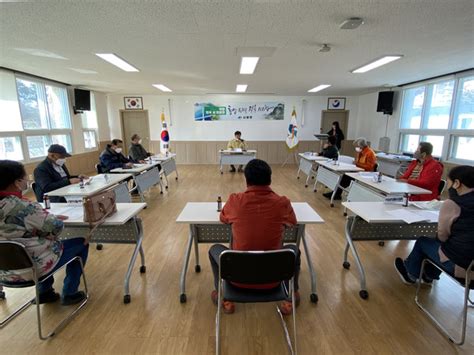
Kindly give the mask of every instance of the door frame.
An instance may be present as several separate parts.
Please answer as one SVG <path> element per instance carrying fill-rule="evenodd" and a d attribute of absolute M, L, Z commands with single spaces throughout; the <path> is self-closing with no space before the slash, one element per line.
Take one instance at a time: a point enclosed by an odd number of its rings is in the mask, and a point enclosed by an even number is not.
<path fill-rule="evenodd" d="M 327 132 L 322 132 L 323 126 L 323 121 L 325 113 L 345 113 L 346 119 L 345 118 L 346 127 L 341 127 L 342 130 L 345 135 L 345 140 L 347 140 L 348 130 L 350 115 L 350 110 L 322 110 L 321 113 L 320 125 L 320 129 L 321 133 L 325 133 Z"/>
<path fill-rule="evenodd" d="M 145 114 L 146 116 L 146 128 L 148 132 L 148 136 L 149 146 L 147 150 L 150 150 L 151 140 L 150 130 L 150 126 L 148 110 L 129 110 L 121 109 L 119 110 L 120 118 L 120 122 L 122 135 L 122 139 L 124 143 L 124 151 L 127 157 L 128 155 L 128 148 L 131 143 L 127 141 L 131 138 L 129 137 L 125 138 L 124 121 L 124 113 L 136 112 L 140 112 Z"/>

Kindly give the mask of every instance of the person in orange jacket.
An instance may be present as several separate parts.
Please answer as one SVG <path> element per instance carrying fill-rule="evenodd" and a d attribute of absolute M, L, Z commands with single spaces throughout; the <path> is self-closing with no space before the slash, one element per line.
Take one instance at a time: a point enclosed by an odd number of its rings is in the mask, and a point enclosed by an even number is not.
<path fill-rule="evenodd" d="M 439 187 L 443 170 L 443 165 L 432 157 L 433 145 L 428 142 L 420 142 L 418 147 L 414 154 L 415 160 L 409 165 L 406 171 L 397 181 L 406 182 L 412 185 L 431 191 L 431 194 L 413 195 L 410 198 L 411 201 L 430 201 L 439 197 Z"/>
<path fill-rule="evenodd" d="M 356 166 L 370 172 L 374 171 L 377 161 L 375 153 L 368 145 L 367 140 L 362 137 L 357 139 L 353 142 L 357 155 L 355 162 Z"/>
<path fill-rule="evenodd" d="M 355 160 L 355 165 L 360 168 L 364 169 L 366 171 L 375 171 L 376 165 L 376 156 L 373 150 L 369 146 L 366 138 L 360 137 L 353 142 L 357 156 Z M 339 185 L 346 189 L 350 184 L 353 179 L 348 176 L 344 174 Z M 342 190 L 341 188 L 338 188 L 334 197 L 334 200 L 341 200 Z M 322 195 L 330 200 L 333 192 L 332 191 L 325 193 Z"/>

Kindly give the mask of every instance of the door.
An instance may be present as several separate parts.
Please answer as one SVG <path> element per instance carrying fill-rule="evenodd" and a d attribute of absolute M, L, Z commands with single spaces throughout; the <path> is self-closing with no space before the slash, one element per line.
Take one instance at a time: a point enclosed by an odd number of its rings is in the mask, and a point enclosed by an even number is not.
<path fill-rule="evenodd" d="M 339 122 L 340 127 L 344 135 L 347 139 L 347 131 L 349 115 L 349 111 L 344 110 L 338 111 L 333 111 L 323 110 L 321 117 L 321 133 L 327 133 L 332 127 L 332 122 L 337 121 Z"/>
<path fill-rule="evenodd" d="M 125 155 L 128 156 L 128 149 L 131 143 L 131 139 L 132 135 L 137 134 L 142 138 L 142 144 L 144 148 L 148 151 L 150 150 L 150 134 L 148 112 L 147 110 L 120 110 L 122 130 L 123 134 L 124 150 Z"/>

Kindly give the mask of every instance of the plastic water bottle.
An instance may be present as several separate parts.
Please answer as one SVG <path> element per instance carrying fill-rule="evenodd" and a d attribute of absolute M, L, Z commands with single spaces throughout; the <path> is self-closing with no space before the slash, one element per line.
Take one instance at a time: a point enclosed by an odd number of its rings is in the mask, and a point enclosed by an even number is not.
<path fill-rule="evenodd" d="M 382 181 L 382 172 L 380 172 L 379 171 L 378 176 L 377 182 L 381 183 Z"/>
<path fill-rule="evenodd" d="M 51 207 L 51 203 L 48 195 L 46 194 L 43 195 L 44 209 L 50 209 Z"/>
<path fill-rule="evenodd" d="M 221 196 L 218 196 L 217 201 L 217 210 L 219 213 L 222 209 L 222 200 Z"/>
<path fill-rule="evenodd" d="M 84 182 L 84 178 L 82 177 L 80 177 L 80 181 L 79 185 L 82 190 L 85 186 Z"/>

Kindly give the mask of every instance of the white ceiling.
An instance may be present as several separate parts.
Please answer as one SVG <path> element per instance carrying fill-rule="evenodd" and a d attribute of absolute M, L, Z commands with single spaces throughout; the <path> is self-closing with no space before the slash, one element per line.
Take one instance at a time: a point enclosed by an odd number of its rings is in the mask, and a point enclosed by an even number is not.
<path fill-rule="evenodd" d="M 248 93 L 273 93 L 281 95 L 306 95 L 308 90 L 320 84 L 333 84 L 330 88 L 315 95 L 353 95 L 374 91 L 383 85 L 396 85 L 474 67 L 474 0 L 328 0 L 302 1 L 256 0 L 174 1 L 102 1 L 98 2 L 70 1 L 43 1 L 0 4 L 0 65 L 9 68 L 100 91 L 133 94 L 162 93 L 150 85 L 160 82 L 173 89 L 173 94 L 233 93 L 237 84 L 249 84 Z M 236 47 L 263 46 L 277 47 L 272 57 L 262 58 L 254 75 L 248 76 L 238 74 L 240 60 L 236 55 Z M 404 54 L 403 59 L 365 74 L 352 74 L 348 71 L 385 54 Z M 95 52 L 114 52 L 140 69 L 140 73 L 126 73 L 96 57 Z M 366 23 L 356 30 L 339 30 L 339 23 L 351 16 L 363 17 Z M 24 50 L 35 49 L 50 52 L 65 59 L 34 56 Z M 328 53 L 318 53 L 318 44 L 329 43 L 333 49 Z M 82 74 L 69 68 L 87 71 Z"/>

